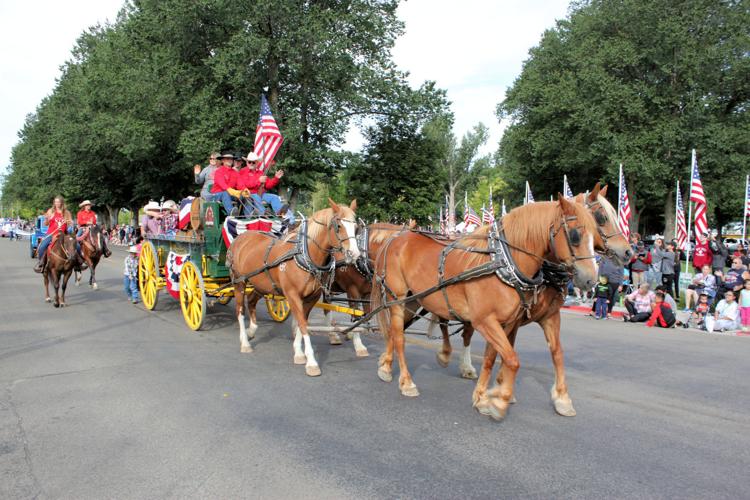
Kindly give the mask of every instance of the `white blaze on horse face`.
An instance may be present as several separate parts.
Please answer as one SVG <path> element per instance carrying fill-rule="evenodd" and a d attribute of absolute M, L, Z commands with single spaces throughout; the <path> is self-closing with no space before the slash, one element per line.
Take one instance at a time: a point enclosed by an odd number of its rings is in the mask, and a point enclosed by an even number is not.
<path fill-rule="evenodd" d="M 353 259 L 359 258 L 360 254 L 357 243 L 356 238 L 356 227 L 354 223 L 349 221 L 341 221 L 346 231 L 348 239 L 348 249 L 351 254 Z"/>

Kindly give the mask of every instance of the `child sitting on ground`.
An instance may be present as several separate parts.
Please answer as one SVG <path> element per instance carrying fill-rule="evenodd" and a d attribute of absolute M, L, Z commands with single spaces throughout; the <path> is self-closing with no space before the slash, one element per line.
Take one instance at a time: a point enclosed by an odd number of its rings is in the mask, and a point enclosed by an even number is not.
<path fill-rule="evenodd" d="M 709 309 L 710 305 L 708 301 L 708 295 L 702 292 L 699 296 L 698 302 L 695 306 L 688 319 L 683 325 L 684 329 L 691 326 L 699 329 L 703 327 L 706 315 L 709 314 Z"/>
<path fill-rule="evenodd" d="M 603 276 L 599 276 L 599 281 L 594 290 L 595 310 L 595 315 L 596 319 L 607 319 L 609 299 L 609 288 L 607 276 L 601 275 Z"/>
<path fill-rule="evenodd" d="M 655 294 L 655 300 L 652 313 L 647 323 L 648 327 L 658 326 L 664 328 L 672 328 L 675 324 L 676 320 L 674 312 L 669 304 L 665 300 L 665 296 L 664 292 L 660 291 Z"/>
<path fill-rule="evenodd" d="M 138 288 L 138 281 L 137 277 L 138 271 L 138 258 L 137 260 L 138 249 L 134 246 L 130 246 L 128 255 L 125 260 L 124 265 L 124 276 L 123 281 L 126 294 L 133 304 L 137 304 L 139 299 Z"/>

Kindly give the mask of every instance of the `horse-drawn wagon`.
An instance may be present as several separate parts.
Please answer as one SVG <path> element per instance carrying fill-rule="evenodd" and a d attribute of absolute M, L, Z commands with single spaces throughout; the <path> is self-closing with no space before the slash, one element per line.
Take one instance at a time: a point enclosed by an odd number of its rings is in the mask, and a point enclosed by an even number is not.
<path fill-rule="evenodd" d="M 278 221 L 270 218 L 234 219 L 222 219 L 219 202 L 206 202 L 197 197 L 189 205 L 189 222 L 184 225 L 184 229 L 160 234 L 147 234 L 141 247 L 138 270 L 138 283 L 144 307 L 152 311 L 157 305 L 160 291 L 165 288 L 175 299 L 179 300 L 186 324 L 193 330 L 199 330 L 203 325 L 208 308 L 216 303 L 227 304 L 235 293 L 225 263 L 227 248 L 233 232 L 239 226 L 244 230 L 271 230 Z M 268 313 L 275 321 L 283 322 L 289 314 L 289 305 L 284 297 L 270 294 L 265 297 Z M 252 286 L 246 290 L 252 292 Z"/>

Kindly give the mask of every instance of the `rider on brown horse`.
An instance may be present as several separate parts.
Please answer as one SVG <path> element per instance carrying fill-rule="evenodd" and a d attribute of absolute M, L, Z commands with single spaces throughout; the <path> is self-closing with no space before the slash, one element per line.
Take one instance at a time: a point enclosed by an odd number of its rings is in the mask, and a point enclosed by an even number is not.
<path fill-rule="evenodd" d="M 46 211 L 45 216 L 46 222 L 48 227 L 46 236 L 41 241 L 37 250 L 38 262 L 33 271 L 38 273 L 42 272 L 46 263 L 46 258 L 47 250 L 55 235 L 63 235 L 67 232 L 72 231 L 73 222 L 71 214 L 66 208 L 64 200 L 62 196 L 58 196 L 54 198 L 52 207 Z"/>
<path fill-rule="evenodd" d="M 79 254 L 83 258 L 81 251 L 80 241 L 87 228 L 92 227 L 97 225 L 97 218 L 96 213 L 91 210 L 92 203 L 88 200 L 84 200 L 79 206 L 83 209 L 77 213 L 76 220 L 77 218 L 78 231 L 76 236 L 77 242 L 76 248 Z M 112 255 L 107 246 L 106 238 L 101 238 L 100 242 L 102 254 L 107 258 Z"/>

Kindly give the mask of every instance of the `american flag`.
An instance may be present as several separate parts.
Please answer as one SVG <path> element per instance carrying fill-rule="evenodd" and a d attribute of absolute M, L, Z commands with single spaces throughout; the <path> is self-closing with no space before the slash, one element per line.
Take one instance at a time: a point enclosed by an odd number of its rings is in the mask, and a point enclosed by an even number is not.
<path fill-rule="evenodd" d="M 688 237 L 685 218 L 684 208 L 678 180 L 677 187 L 676 212 L 676 237 L 679 250 L 687 250 L 687 241 Z"/>
<path fill-rule="evenodd" d="M 490 187 L 489 204 L 489 208 L 485 210 L 483 206 L 482 215 L 482 224 L 492 224 L 494 220 L 494 207 L 492 197 L 492 191 Z"/>
<path fill-rule="evenodd" d="M 620 230 L 627 240 L 630 236 L 629 219 L 631 214 L 630 212 L 629 201 L 622 166 L 620 163 L 619 182 L 618 211 L 618 223 Z"/>
<path fill-rule="evenodd" d="M 535 201 L 529 185 L 528 181 L 526 181 L 526 194 L 524 202 L 524 205 L 529 203 L 533 203 Z"/>
<path fill-rule="evenodd" d="M 446 226 L 447 212 L 444 219 L 443 212 L 443 208 L 441 205 L 439 213 L 439 231 L 442 235 L 446 233 Z"/>
<path fill-rule="evenodd" d="M 695 148 L 692 152 L 691 171 L 691 186 L 689 200 L 691 202 L 695 202 L 695 217 L 694 221 L 696 237 L 708 231 L 707 218 L 707 209 L 705 196 L 699 174 Z"/>
<path fill-rule="evenodd" d="M 283 138 L 272 114 L 269 104 L 265 95 L 261 95 L 260 114 L 256 132 L 254 147 L 254 153 L 261 158 L 261 164 L 260 169 L 265 172 L 270 165 L 283 142 Z"/>
<path fill-rule="evenodd" d="M 563 193 L 566 198 L 573 198 L 573 194 L 567 180 L 567 175 L 564 175 Z"/>
<path fill-rule="evenodd" d="M 477 214 L 468 204 L 468 198 L 465 192 L 465 202 L 464 219 L 464 223 L 467 227 L 470 223 L 478 226 L 481 224 L 481 220 Z"/>
<path fill-rule="evenodd" d="M 750 215 L 750 176 L 746 176 L 746 187 L 745 208 L 745 216 L 746 216 Z"/>

